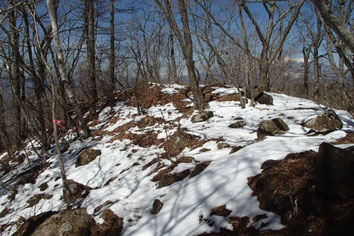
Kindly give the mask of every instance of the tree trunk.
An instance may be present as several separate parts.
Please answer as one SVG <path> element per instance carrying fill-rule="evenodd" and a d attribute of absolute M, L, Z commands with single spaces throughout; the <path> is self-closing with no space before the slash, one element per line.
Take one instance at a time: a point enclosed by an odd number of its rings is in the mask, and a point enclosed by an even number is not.
<path fill-rule="evenodd" d="M 0 139 L 3 140 L 3 144 L 4 143 L 10 157 L 12 156 L 11 143 L 7 129 L 7 127 L 5 121 L 5 112 L 3 98 L 3 97 L 0 91 L 0 135 Z"/>
<path fill-rule="evenodd" d="M 186 0 L 180 0 L 178 1 L 179 5 L 179 10 L 181 15 L 183 27 L 184 43 L 185 48 L 184 48 L 183 52 L 186 62 L 187 69 L 190 80 L 193 95 L 194 99 L 194 105 L 195 109 L 199 110 L 203 110 L 207 107 L 207 103 L 205 101 L 204 96 L 199 86 L 199 79 L 196 74 L 194 61 L 193 60 L 193 44 L 191 36 L 189 27 L 189 23 L 187 11 Z"/>
<path fill-rule="evenodd" d="M 323 0 L 311 0 L 320 13 L 325 22 L 339 37 L 351 50 L 353 53 L 354 51 L 354 37 L 352 32 L 343 25 L 341 21 L 330 9 L 327 3 L 327 1 Z"/>
<path fill-rule="evenodd" d="M 114 4 L 114 0 L 110 0 L 110 80 L 109 91 L 112 95 L 115 89 L 115 29 L 114 31 L 115 23 Z"/>
<path fill-rule="evenodd" d="M 15 9 L 12 9 L 9 14 L 10 40 L 11 44 L 12 58 L 13 62 L 10 71 L 11 85 L 13 98 L 14 116 L 13 122 L 14 122 L 15 143 L 18 148 L 22 145 L 22 138 L 23 130 L 21 118 L 22 118 L 21 111 L 21 81 L 23 81 L 20 70 L 19 65 L 20 58 L 19 51 L 19 34 L 17 28 L 16 29 L 17 23 L 17 19 Z M 9 7 L 12 7 L 14 4 L 14 0 L 9 0 Z"/>
<path fill-rule="evenodd" d="M 304 90 L 305 96 L 307 99 L 309 96 L 309 90 L 308 86 L 309 76 L 310 63 L 309 65 L 310 48 L 307 48 L 304 46 L 302 51 L 304 60 L 304 80 L 303 82 L 304 86 Z"/>
<path fill-rule="evenodd" d="M 88 73 L 89 85 L 90 85 L 89 89 L 91 97 L 91 103 L 96 103 L 98 99 L 98 96 L 96 82 L 96 78 L 95 57 L 95 33 L 94 28 L 95 24 L 94 11 L 94 0 L 84 0 L 85 6 L 85 14 L 86 36 L 87 47 L 88 65 Z"/>
<path fill-rule="evenodd" d="M 55 9 L 55 0 L 47 0 L 47 4 L 48 10 L 50 17 L 52 29 L 53 37 L 57 53 L 57 59 L 58 67 L 60 75 L 60 80 L 61 80 L 63 84 L 69 100 L 73 105 L 74 106 L 74 110 L 80 123 L 82 129 L 84 133 L 84 137 L 88 137 L 90 134 L 90 129 L 89 129 L 78 105 L 78 104 L 75 92 L 72 87 L 71 83 L 69 82 L 68 77 L 63 59 L 63 57 L 59 36 L 57 20 Z"/>
<path fill-rule="evenodd" d="M 174 42 L 174 38 L 173 33 L 170 27 L 169 43 L 170 47 L 170 51 L 171 69 L 171 74 L 172 80 L 174 83 L 178 83 L 177 70 L 177 66 L 175 57 Z"/>

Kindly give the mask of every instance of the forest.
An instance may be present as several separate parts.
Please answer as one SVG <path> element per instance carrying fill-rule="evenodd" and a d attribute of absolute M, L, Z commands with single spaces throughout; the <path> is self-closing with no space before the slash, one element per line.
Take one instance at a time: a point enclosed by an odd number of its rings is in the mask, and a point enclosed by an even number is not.
<path fill-rule="evenodd" d="M 354 111 L 354 2 L 344 0 L 61 0 L 2 0 L 0 7 L 0 235 L 70 235 L 317 235 L 345 235 L 353 231 L 354 207 L 353 175 Z"/>
<path fill-rule="evenodd" d="M 13 145 L 20 147 L 26 137 L 36 138 L 47 149 L 53 119 L 51 109 L 52 100 L 57 100 L 56 119 L 63 120 L 69 125 L 79 122 L 86 136 L 90 133 L 82 117 L 80 109 L 84 106 L 94 106 L 99 98 L 108 97 L 117 89 L 133 89 L 139 80 L 161 83 L 171 83 L 190 84 L 195 98 L 195 108 L 201 110 L 207 106 L 197 85 L 217 83 L 244 88 L 260 87 L 265 91 L 275 91 L 315 100 L 332 107 L 345 109 L 353 113 L 353 85 L 354 81 L 353 50 L 353 2 L 344 0 L 328 1 L 262 1 L 228 0 L 216 1 L 192 0 L 174 1 L 164 0 L 108 1 L 100 0 L 90 1 L 66 0 L 54 1 L 28 0 L 24 1 L 6 0 L 1 3 L 0 17 L 1 45 L 0 52 L 1 70 L 0 117 L 1 147 L 10 150 Z M 74 111 L 76 115 L 75 121 L 69 115 Z"/>

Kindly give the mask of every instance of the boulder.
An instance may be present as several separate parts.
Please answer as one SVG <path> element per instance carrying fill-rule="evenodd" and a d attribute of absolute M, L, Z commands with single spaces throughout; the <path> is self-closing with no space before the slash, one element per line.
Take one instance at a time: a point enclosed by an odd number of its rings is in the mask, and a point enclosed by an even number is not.
<path fill-rule="evenodd" d="M 100 216 L 104 221 L 105 222 L 101 224 L 97 224 L 92 228 L 90 236 L 98 236 L 102 235 L 107 236 L 120 236 L 123 229 L 124 222 L 123 218 L 120 217 L 116 215 L 113 211 L 109 209 L 105 209 L 101 215 Z"/>
<path fill-rule="evenodd" d="M 80 154 L 76 162 L 75 167 L 82 166 L 80 165 L 85 165 L 91 162 L 96 159 L 97 156 L 101 155 L 101 151 L 96 149 L 91 148 L 87 148 Z"/>
<path fill-rule="evenodd" d="M 161 210 L 163 206 L 163 204 L 159 199 L 155 199 L 153 203 L 153 204 L 152 208 L 151 213 L 155 215 L 156 214 L 158 214 Z"/>
<path fill-rule="evenodd" d="M 79 209 L 69 210 L 64 211 L 56 214 L 44 213 L 40 218 L 34 217 L 24 224 L 29 224 L 26 229 L 19 228 L 18 235 L 25 235 L 48 236 L 54 235 L 63 236 L 80 236 L 91 235 L 91 227 L 95 226 L 95 221 L 93 217 L 87 214 L 86 209 L 80 208 Z M 43 218 L 46 216 L 48 218 Z"/>
<path fill-rule="evenodd" d="M 288 125 L 281 119 L 279 118 L 275 118 L 275 119 L 264 121 L 261 122 L 257 131 L 257 135 L 258 139 L 262 139 L 266 136 L 269 135 L 274 136 L 274 135 L 282 133 L 284 131 L 288 131 L 289 129 Z"/>
<path fill-rule="evenodd" d="M 338 116 L 332 109 L 327 109 L 323 114 L 310 119 L 304 122 L 303 125 L 304 126 L 313 130 L 320 133 L 325 132 L 330 132 L 334 131 L 343 127 L 343 123 L 342 122 Z"/>
<path fill-rule="evenodd" d="M 319 148 L 319 152 L 309 151 L 300 153 L 290 154 L 283 160 L 270 160 L 263 163 L 261 174 L 249 178 L 248 184 L 260 203 L 260 208 L 267 211 L 271 211 L 281 216 L 281 221 L 286 227 L 287 233 L 284 235 L 351 235 L 354 229 L 354 190 L 353 186 L 354 178 L 354 152 L 350 150 L 338 148 L 326 143 L 322 143 Z"/>
<path fill-rule="evenodd" d="M 246 125 L 246 122 L 242 120 L 240 121 L 238 121 L 229 125 L 228 127 L 231 128 L 241 128 Z"/>
<path fill-rule="evenodd" d="M 316 183 L 317 189 L 319 196 L 324 197 L 326 201 L 336 200 L 343 201 L 354 200 L 354 189 L 353 185 L 354 181 L 354 153 L 352 150 L 348 150 L 339 148 L 327 143 L 322 143 L 319 148 L 318 158 L 316 160 Z"/>
<path fill-rule="evenodd" d="M 273 100 L 272 96 L 264 92 L 259 93 L 255 98 L 254 101 L 260 103 L 260 104 L 273 105 Z"/>
<path fill-rule="evenodd" d="M 202 122 L 207 120 L 214 116 L 213 112 L 211 111 L 204 111 L 200 113 L 193 116 L 191 120 L 193 123 Z"/>

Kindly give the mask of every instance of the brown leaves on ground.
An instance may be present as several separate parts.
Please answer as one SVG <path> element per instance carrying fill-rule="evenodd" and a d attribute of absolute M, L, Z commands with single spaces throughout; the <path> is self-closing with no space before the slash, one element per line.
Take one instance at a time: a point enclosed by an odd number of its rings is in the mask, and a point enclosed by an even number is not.
<path fill-rule="evenodd" d="M 346 136 L 337 140 L 331 143 L 334 144 L 354 144 L 354 132 L 347 132 Z"/>
<path fill-rule="evenodd" d="M 238 94 L 234 93 L 236 94 L 230 94 L 222 96 L 216 99 L 218 102 L 233 101 L 239 101 L 241 96 L 242 95 Z"/>

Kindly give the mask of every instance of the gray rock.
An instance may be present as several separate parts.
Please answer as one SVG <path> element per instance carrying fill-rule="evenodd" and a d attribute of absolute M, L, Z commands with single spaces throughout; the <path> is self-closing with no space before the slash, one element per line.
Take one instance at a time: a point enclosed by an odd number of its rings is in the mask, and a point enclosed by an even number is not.
<path fill-rule="evenodd" d="M 158 214 L 161 210 L 163 206 L 163 204 L 159 199 L 155 199 L 153 203 L 153 207 L 152 208 L 151 213 L 155 215 L 156 214 Z"/>
<path fill-rule="evenodd" d="M 261 104 L 272 105 L 273 105 L 273 99 L 271 95 L 264 93 L 266 92 L 262 92 L 260 93 L 256 96 L 254 100 L 256 101 L 254 102 L 257 102 Z"/>
<path fill-rule="evenodd" d="M 274 135 L 282 133 L 284 131 L 288 131 L 289 129 L 289 128 L 285 122 L 281 119 L 280 118 L 276 118 L 276 119 L 264 121 L 261 122 L 257 131 L 257 135 L 258 139 L 262 139 L 266 136 L 269 135 L 274 136 Z"/>
<path fill-rule="evenodd" d="M 241 128 L 246 125 L 245 121 L 241 120 L 242 121 L 238 121 L 229 125 L 228 127 L 231 128 Z"/>
<path fill-rule="evenodd" d="M 354 152 L 349 150 L 338 148 L 330 144 L 326 143 L 322 143 L 319 148 L 318 156 L 316 159 L 316 185 L 319 195 L 327 199 L 336 199 L 338 202 L 347 201 L 354 199 L 354 190 L 353 186 L 354 180 L 354 176 L 353 172 L 354 166 Z"/>
<path fill-rule="evenodd" d="M 193 123 L 202 122 L 207 120 L 214 116 L 213 112 L 211 111 L 206 111 L 202 112 L 193 116 L 191 120 Z"/>
<path fill-rule="evenodd" d="M 328 110 L 323 113 L 323 114 L 316 117 L 310 119 L 303 123 L 303 127 L 304 126 L 313 130 L 320 133 L 325 132 L 330 132 L 334 131 L 343 127 L 343 123 L 342 122 L 338 116 L 333 110 L 329 109 Z"/>

